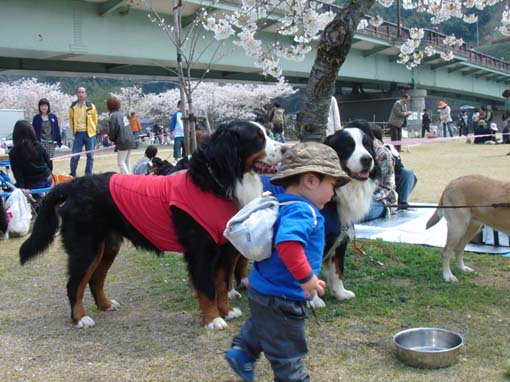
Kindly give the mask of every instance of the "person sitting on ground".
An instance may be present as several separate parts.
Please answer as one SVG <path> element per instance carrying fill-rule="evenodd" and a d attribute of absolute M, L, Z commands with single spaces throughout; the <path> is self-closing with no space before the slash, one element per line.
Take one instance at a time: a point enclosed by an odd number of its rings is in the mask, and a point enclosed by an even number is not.
<path fill-rule="evenodd" d="M 133 168 L 133 174 L 141 174 L 146 175 L 150 173 L 150 163 L 153 158 L 156 157 L 158 150 L 156 146 L 152 145 L 149 145 L 146 150 L 143 157 L 138 160 L 135 164 Z"/>
<path fill-rule="evenodd" d="M 489 142 L 495 142 L 495 136 L 491 127 L 488 122 L 487 115 L 487 106 L 482 106 L 479 111 L 477 120 L 478 119 L 476 127 L 474 131 L 475 138 L 473 143 L 477 144 Z"/>
<path fill-rule="evenodd" d="M 37 139 L 33 127 L 28 121 L 22 120 L 18 120 L 14 126 L 13 135 L 13 147 L 9 152 L 9 158 L 11 167 L 16 183 L 16 187 L 21 188 L 26 196 L 30 189 L 37 189 L 50 187 L 52 183 L 52 173 L 53 165 L 47 152 L 42 145 Z"/>
<path fill-rule="evenodd" d="M 306 341 L 305 320 L 307 313 L 307 304 L 316 294 L 323 295 L 326 283 L 318 278 L 321 267 L 325 242 L 324 219 L 319 212 L 334 194 L 334 187 L 341 186 L 351 180 L 343 171 L 336 152 L 327 145 L 314 142 L 304 142 L 291 147 L 285 152 L 279 172 L 271 178 L 271 183 L 285 187 L 285 193 L 275 195 L 281 204 L 274 230 L 274 250 L 268 259 L 255 263 L 249 278 L 248 296 L 251 315 L 234 338 L 230 349 L 226 352 L 225 357 L 232 369 L 245 381 L 255 381 L 254 369 L 256 361 L 263 352 L 272 366 L 275 381 L 306 381 L 310 378 L 305 369 L 303 359 L 308 352 Z"/>
<path fill-rule="evenodd" d="M 396 212 L 396 207 L 390 207 L 396 205 L 398 201 L 398 195 L 396 191 L 396 185 L 393 154 L 384 146 L 382 139 L 382 132 L 378 139 L 374 134 L 374 127 L 370 130 L 364 132 L 370 134 L 373 139 L 376 156 L 375 160 L 379 164 L 381 171 L 381 176 L 377 187 L 372 197 L 371 207 L 369 212 L 363 219 L 363 221 L 369 221 L 384 217 L 389 217 L 392 213 Z"/>
<path fill-rule="evenodd" d="M 400 154 L 391 143 L 387 143 L 383 146 L 389 150 L 393 158 L 395 178 L 395 190 L 398 195 L 398 209 L 403 210 L 409 208 L 408 202 L 410 194 L 414 189 L 417 182 L 417 178 L 412 169 L 403 165 Z M 373 126 L 373 132 L 374 136 L 378 141 L 383 142 L 383 134 L 382 129 L 378 126 Z"/>

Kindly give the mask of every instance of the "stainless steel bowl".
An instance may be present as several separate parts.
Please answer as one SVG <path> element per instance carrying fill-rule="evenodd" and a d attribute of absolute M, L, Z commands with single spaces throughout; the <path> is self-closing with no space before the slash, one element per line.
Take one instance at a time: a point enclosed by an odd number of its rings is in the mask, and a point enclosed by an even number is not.
<path fill-rule="evenodd" d="M 401 331 L 393 336 L 393 342 L 395 346 L 398 359 L 407 365 L 419 368 L 440 368 L 449 366 L 457 362 L 459 353 L 464 344 L 462 336 L 455 332 L 439 328 L 414 328 Z"/>

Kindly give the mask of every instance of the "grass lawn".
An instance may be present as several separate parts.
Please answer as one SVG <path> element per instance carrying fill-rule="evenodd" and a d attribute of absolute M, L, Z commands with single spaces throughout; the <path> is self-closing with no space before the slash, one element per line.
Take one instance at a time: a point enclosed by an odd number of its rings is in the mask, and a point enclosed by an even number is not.
<path fill-rule="evenodd" d="M 223 331 L 207 331 L 200 326 L 198 310 L 188 283 L 185 266 L 180 255 L 167 253 L 161 258 L 139 251 L 126 242 L 108 276 L 107 293 L 122 304 L 118 312 L 97 312 L 88 291 L 85 297 L 85 307 L 96 322 L 96 327 L 84 331 L 71 327 L 65 285 L 66 256 L 57 240 L 47 253 L 23 267 L 19 265 L 17 251 L 24 238 L 12 238 L 1 243 L 0 269 L 0 381 L 185 381 L 216 382 L 237 381 L 222 356 L 248 313 L 245 297 L 234 305 L 240 306 L 245 314 Z M 441 276 L 440 249 L 419 246 L 377 242 L 388 247 L 401 263 L 390 262 L 381 248 L 368 247 L 369 255 L 385 263 L 385 267 L 377 267 L 365 257 L 358 259 L 351 252 L 346 265 L 345 286 L 356 293 L 356 299 L 341 303 L 326 295 L 327 308 L 316 310 L 317 320 L 311 315 L 307 323 L 310 354 L 305 361 L 313 381 L 405 382 L 470 381 L 510 381 L 510 258 L 466 253 L 465 262 L 476 270 L 475 274 L 461 275 L 452 267 L 460 282 L 454 285 L 443 282 Z M 437 202 L 442 190 L 449 180 L 464 174 L 487 174 L 500 179 L 510 180 L 508 175 L 510 146 L 469 145 L 459 142 L 421 144 L 402 154 L 404 165 L 414 168 L 419 180 L 410 202 Z M 405 327 L 437 326 L 457 331 L 463 335 L 465 343 L 458 365 L 438 370 L 420 370 L 405 366 L 396 359 L 392 349 L 391 336 Z M 95 157 L 94 171 L 116 170 L 116 157 L 111 151 Z M 270 365 L 261 358 L 256 369 L 257 381 L 272 381 Z M 68 173 L 69 161 L 55 161 L 56 173 Z M 170 149 L 160 149 L 160 156 L 165 158 L 171 155 Z M 81 158 L 78 173 L 83 174 L 85 160 Z M 144 153 L 140 148 L 133 156 L 133 162 Z"/>

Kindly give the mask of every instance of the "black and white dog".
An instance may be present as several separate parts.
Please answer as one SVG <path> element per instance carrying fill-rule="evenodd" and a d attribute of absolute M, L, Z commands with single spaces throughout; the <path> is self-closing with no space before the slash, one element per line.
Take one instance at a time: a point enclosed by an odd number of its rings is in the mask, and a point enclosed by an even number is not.
<path fill-rule="evenodd" d="M 354 293 L 344 288 L 343 281 L 345 255 L 348 242 L 354 233 L 353 225 L 363 219 L 367 214 L 371 206 L 372 196 L 377 186 L 380 175 L 380 169 L 376 161 L 373 130 L 366 121 L 354 120 L 346 128 L 327 137 L 324 143 L 333 148 L 337 152 L 342 169 L 353 179 L 344 186 L 335 189 L 335 195 L 321 212 L 325 218 L 326 242 L 324 260 L 328 285 L 334 296 L 341 301 L 355 297 Z M 236 271 L 236 281 L 242 286 L 247 284 L 247 259 L 241 258 Z M 271 185 L 269 181 L 269 176 L 262 177 L 264 190 L 274 194 L 284 192 L 282 187 Z M 325 307 L 324 301 L 316 295 L 311 305 L 316 308 Z M 229 297 L 233 299 L 241 297 L 239 293 L 234 289 L 229 292 Z"/>
<path fill-rule="evenodd" d="M 30 236 L 20 247 L 20 260 L 23 264 L 45 251 L 53 241 L 60 222 L 62 240 L 68 256 L 68 274 L 67 293 L 71 309 L 72 323 L 79 328 L 95 326 L 94 320 L 87 315 L 82 300 L 88 284 L 98 308 L 107 311 L 118 309 L 119 303 L 107 297 L 104 290 L 106 276 L 119 250 L 124 237 L 137 247 L 160 253 L 164 251 L 183 252 L 202 315 L 202 322 L 208 329 L 224 329 L 227 325 L 225 321 L 240 316 L 241 310 L 230 306 L 227 300 L 227 293 L 231 283 L 231 277 L 238 255 L 234 248 L 222 235 L 226 224 L 239 208 L 261 194 L 262 186 L 259 176 L 252 170 L 259 160 L 269 164 L 278 164 L 285 149 L 282 145 L 269 139 L 260 125 L 244 121 L 236 121 L 219 127 L 211 136 L 208 143 L 193 154 L 187 171 L 164 176 L 123 175 L 108 173 L 77 178 L 54 187 L 44 199 Z"/>
<path fill-rule="evenodd" d="M 370 209 L 373 194 L 377 186 L 380 175 L 380 169 L 376 161 L 373 131 L 366 121 L 357 120 L 350 123 L 345 129 L 338 131 L 334 134 L 327 137 L 324 143 L 333 148 L 338 154 L 342 169 L 353 179 L 349 183 L 336 189 L 334 198 L 323 210 L 326 220 L 326 245 L 324 261 L 328 286 L 335 297 L 340 300 L 350 299 L 356 296 L 353 292 L 344 288 L 343 280 L 345 255 L 348 243 L 354 232 L 353 225 L 361 221 Z M 325 306 L 324 301 L 316 295 L 311 305 L 318 308 Z"/>

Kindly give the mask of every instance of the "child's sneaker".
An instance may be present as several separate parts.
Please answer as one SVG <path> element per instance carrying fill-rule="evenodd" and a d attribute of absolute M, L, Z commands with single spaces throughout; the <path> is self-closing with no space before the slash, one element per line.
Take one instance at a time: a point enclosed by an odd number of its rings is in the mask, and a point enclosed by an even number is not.
<path fill-rule="evenodd" d="M 231 367 L 243 380 L 249 382 L 254 381 L 254 371 L 255 361 L 251 358 L 248 355 L 244 350 L 238 347 L 233 347 L 225 353 L 225 357 Z"/>

